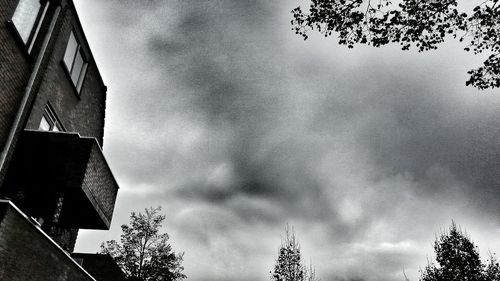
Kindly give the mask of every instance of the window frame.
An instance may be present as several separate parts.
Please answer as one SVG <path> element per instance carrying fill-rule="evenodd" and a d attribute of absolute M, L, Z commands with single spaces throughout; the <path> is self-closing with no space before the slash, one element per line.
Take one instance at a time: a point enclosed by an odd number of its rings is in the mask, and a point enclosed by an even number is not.
<path fill-rule="evenodd" d="M 66 42 L 66 46 L 61 62 L 68 77 L 78 97 L 80 97 L 86 75 L 89 62 L 89 57 L 88 52 L 82 42 L 80 34 L 76 30 L 75 28 L 72 28 L 69 34 L 68 38 Z M 66 56 L 70 42 L 72 36 L 76 43 L 76 49 L 70 62 L 71 66 L 66 63 Z M 79 54 L 81 55 L 83 62 L 76 83 L 73 79 L 74 69 L 75 63 Z"/>
<path fill-rule="evenodd" d="M 50 104 L 51 103 L 47 103 L 42 114 L 42 116 L 40 119 L 38 130 L 43 131 L 47 131 L 58 132 L 58 131 L 62 132 L 66 131 L 63 125 L 60 121 L 55 112 Z M 41 123 L 42 125 L 43 120 L 45 120 L 49 126 L 49 129 L 47 130 L 41 128 Z M 54 128 L 58 128 L 55 131 Z"/>
<path fill-rule="evenodd" d="M 14 16 L 18 10 L 19 6 L 23 0 L 20 0 L 13 13 L 10 19 L 7 23 L 11 30 L 15 35 L 17 41 L 27 55 L 31 55 L 36 41 L 50 5 L 50 0 L 37 0 L 40 2 L 40 6 L 37 12 L 37 16 L 36 16 L 32 26 L 30 28 L 29 34 L 27 40 L 25 41 L 20 31 L 20 27 L 18 27 L 14 21 Z"/>

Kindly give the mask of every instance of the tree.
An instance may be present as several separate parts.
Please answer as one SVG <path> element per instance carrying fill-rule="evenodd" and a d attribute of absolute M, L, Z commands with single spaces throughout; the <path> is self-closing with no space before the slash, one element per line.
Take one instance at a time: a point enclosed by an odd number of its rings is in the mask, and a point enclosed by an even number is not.
<path fill-rule="evenodd" d="M 305 281 L 319 281 L 319 280 L 316 276 L 316 272 L 314 266 L 313 268 L 312 263 L 310 263 L 309 268 L 309 269 L 305 271 L 305 277 L 306 275 Z"/>
<path fill-rule="evenodd" d="M 466 280 L 473 281 L 500 281 L 500 267 L 491 253 L 489 261 L 486 265 L 481 261 L 477 247 L 473 243 L 468 236 L 459 229 L 453 221 L 448 232 L 440 235 L 435 241 L 434 248 L 436 255 L 436 263 L 429 263 L 421 273 L 420 281 L 462 281 Z"/>
<path fill-rule="evenodd" d="M 310 30 L 316 30 L 326 37 L 330 36 L 334 33 L 338 34 L 340 45 L 347 45 L 350 49 L 356 44 L 365 44 L 378 47 L 392 43 L 399 43 L 404 51 L 416 46 L 419 52 L 434 49 L 448 37 L 456 38 L 461 42 L 465 42 L 464 51 L 471 51 L 476 54 L 486 51 L 490 54 L 480 67 L 467 71 L 470 76 L 466 83 L 480 89 L 495 88 L 500 87 L 500 9 L 499 0 L 485 0 L 477 1 L 474 8 L 468 13 L 459 10 L 457 0 L 312 0 L 307 14 L 299 7 L 292 10 L 293 16 L 291 23 L 295 32 L 307 40 Z"/>
<path fill-rule="evenodd" d="M 271 281 L 319 281 L 316 277 L 315 269 L 310 265 L 308 270 L 304 265 L 301 258 L 300 246 L 296 238 L 294 230 L 287 225 L 285 232 L 286 237 L 282 242 L 279 250 L 278 257 L 275 264 L 274 269 L 271 273 Z"/>
<path fill-rule="evenodd" d="M 173 251 L 171 245 L 168 243 L 169 237 L 167 233 L 160 233 L 160 229 L 165 218 L 165 215 L 160 214 L 161 207 L 154 208 L 150 207 L 145 209 L 145 213 L 138 213 L 132 212 L 130 218 L 130 224 L 125 224 L 121 226 L 122 231 L 120 244 L 114 240 L 106 241 L 101 244 L 101 253 L 110 254 L 126 274 L 130 280 L 147 281 L 171 281 L 183 279 L 187 277 L 182 273 L 184 268 L 181 264 L 183 260 L 183 253 L 177 254 Z"/>
<path fill-rule="evenodd" d="M 500 266 L 495 257 L 490 253 L 490 259 L 485 269 L 485 281 L 500 281 Z"/>

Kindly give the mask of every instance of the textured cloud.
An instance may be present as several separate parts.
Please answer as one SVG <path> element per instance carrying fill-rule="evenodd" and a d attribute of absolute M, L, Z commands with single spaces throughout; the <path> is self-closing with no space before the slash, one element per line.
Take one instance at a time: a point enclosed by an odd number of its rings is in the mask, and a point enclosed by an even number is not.
<path fill-rule="evenodd" d="M 111 232 L 96 235 L 92 232 L 81 232 L 78 249 L 93 252 L 98 240 L 116 238 L 130 211 L 153 205 L 163 205 L 167 215 L 167 227 L 175 248 L 186 252 L 185 268 L 191 280 L 266 280 L 277 253 L 284 225 L 288 222 L 295 226 L 306 257 L 312 259 L 322 280 L 401 280 L 403 267 L 414 280 L 432 250 L 433 235 L 454 219 L 465 226 L 483 248 L 500 249 L 495 239 L 500 225 L 495 219 L 499 209 L 499 96 L 491 92 L 479 93 L 463 86 L 467 69 L 479 63 L 480 59 L 464 55 L 458 46 L 448 44 L 436 52 L 421 54 L 402 52 L 395 48 L 371 49 L 362 47 L 348 50 L 336 45 L 333 39 L 314 38 L 305 42 L 291 33 L 289 11 L 297 4 L 292 1 L 93 1 L 77 4 L 94 53 L 109 89 L 104 150 L 122 187 Z"/>

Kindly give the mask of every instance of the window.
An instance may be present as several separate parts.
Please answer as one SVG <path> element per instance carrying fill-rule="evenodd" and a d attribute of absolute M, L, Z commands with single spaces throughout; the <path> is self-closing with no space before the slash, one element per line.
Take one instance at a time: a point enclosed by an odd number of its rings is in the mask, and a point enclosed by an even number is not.
<path fill-rule="evenodd" d="M 12 22 L 25 45 L 28 47 L 28 53 L 31 53 L 32 48 L 41 26 L 44 17 L 47 11 L 49 4 L 48 0 L 45 2 L 43 10 L 41 0 L 20 0 L 12 18 Z"/>
<path fill-rule="evenodd" d="M 70 35 L 64 56 L 63 60 L 67 70 L 70 76 L 72 81 L 78 92 L 80 92 L 87 66 L 87 61 L 82 47 L 75 36 L 75 33 L 72 31 Z"/>
<path fill-rule="evenodd" d="M 57 118 L 54 112 L 50 106 L 51 105 L 47 105 L 44 110 L 44 112 L 41 121 L 40 120 L 39 130 L 46 131 L 64 131 L 64 130 L 60 122 Z"/>

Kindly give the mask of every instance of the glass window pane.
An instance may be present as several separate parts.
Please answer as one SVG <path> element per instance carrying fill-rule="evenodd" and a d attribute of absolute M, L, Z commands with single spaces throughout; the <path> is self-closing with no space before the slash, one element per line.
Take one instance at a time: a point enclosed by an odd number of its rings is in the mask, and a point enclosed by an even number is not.
<path fill-rule="evenodd" d="M 71 33 L 65 53 L 64 58 L 64 63 L 66 64 L 68 71 L 72 72 L 72 67 L 76 51 L 77 51 L 78 44 L 74 35 L 72 31 Z"/>
<path fill-rule="evenodd" d="M 75 85 L 77 85 L 80 75 L 82 69 L 84 64 L 84 60 L 81 49 L 80 50 L 76 56 L 73 68 L 71 75 L 72 80 Z"/>
<path fill-rule="evenodd" d="M 48 120 L 47 120 L 45 116 L 42 116 L 42 118 L 39 126 L 39 130 L 45 131 L 49 131 L 51 126 L 51 125 Z"/>
<path fill-rule="evenodd" d="M 56 131 L 57 132 L 61 131 L 61 129 L 57 123 L 55 123 L 52 129 L 52 131 Z"/>
<path fill-rule="evenodd" d="M 24 42 L 27 43 L 28 40 L 37 18 L 41 5 L 39 0 L 20 0 L 20 1 L 16 9 L 12 18 L 12 21 L 16 27 Z"/>
<path fill-rule="evenodd" d="M 44 6 L 41 14 L 38 19 L 38 23 L 36 25 L 36 29 L 34 25 L 34 30 L 32 33 L 31 41 L 28 48 L 28 53 L 32 53 L 31 52 L 33 48 L 34 44 L 39 32 L 48 9 L 50 3 L 51 2 L 47 1 Z"/>

